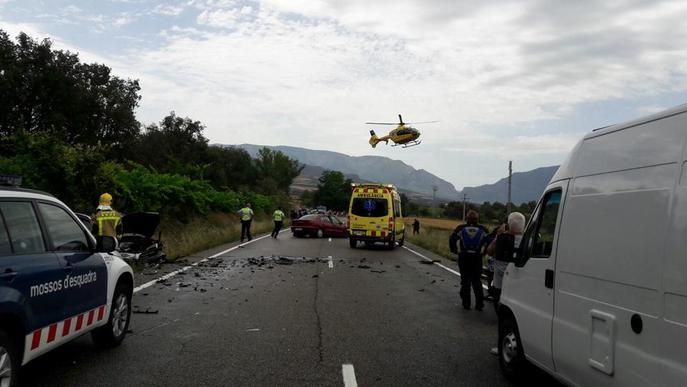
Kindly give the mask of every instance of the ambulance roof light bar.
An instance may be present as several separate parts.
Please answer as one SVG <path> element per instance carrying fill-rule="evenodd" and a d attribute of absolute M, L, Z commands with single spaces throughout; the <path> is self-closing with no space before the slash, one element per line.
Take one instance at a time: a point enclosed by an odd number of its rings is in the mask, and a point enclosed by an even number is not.
<path fill-rule="evenodd" d="M 0 174 L 0 186 L 19 187 L 22 185 L 22 177 L 17 175 L 5 174 Z"/>

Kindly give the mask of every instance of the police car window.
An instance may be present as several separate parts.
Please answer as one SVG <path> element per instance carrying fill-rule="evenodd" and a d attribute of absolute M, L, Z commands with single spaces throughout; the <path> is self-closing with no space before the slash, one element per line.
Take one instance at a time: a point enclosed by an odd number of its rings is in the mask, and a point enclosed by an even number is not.
<path fill-rule="evenodd" d="M 534 257 L 545 258 L 550 256 L 552 249 L 555 233 L 555 228 L 556 226 L 561 197 L 561 191 L 555 191 L 547 194 L 544 204 L 541 210 L 541 215 L 537 227 L 537 231 L 534 235 L 532 250 L 532 256 Z"/>
<path fill-rule="evenodd" d="M 43 203 L 39 203 L 39 208 L 44 220 L 54 247 L 58 251 L 88 251 L 89 249 L 85 233 L 71 216 L 63 209 L 54 205 Z"/>
<path fill-rule="evenodd" d="M 45 251 L 43 239 L 38 221 L 31 202 L 0 202 L 0 210 L 3 215 L 12 245 L 14 254 L 27 254 L 41 252 Z"/>
<path fill-rule="evenodd" d="M 382 217 L 388 215 L 388 204 L 387 199 L 373 198 L 355 198 L 351 207 L 351 213 L 357 216 L 368 217 Z"/>
<path fill-rule="evenodd" d="M 3 219 L 0 213 L 0 255 L 11 254 L 12 251 L 9 236 Z"/>

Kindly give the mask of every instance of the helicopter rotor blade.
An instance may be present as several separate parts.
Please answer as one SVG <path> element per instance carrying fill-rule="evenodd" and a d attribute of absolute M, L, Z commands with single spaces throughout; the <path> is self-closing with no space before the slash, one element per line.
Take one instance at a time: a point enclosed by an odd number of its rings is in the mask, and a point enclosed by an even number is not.
<path fill-rule="evenodd" d="M 424 122 L 418 122 L 404 123 L 407 124 L 422 124 L 433 123 L 437 123 L 441 121 L 426 121 Z"/>
<path fill-rule="evenodd" d="M 367 122 L 364 124 L 379 125 L 400 125 L 397 123 L 388 123 L 372 122 Z"/>

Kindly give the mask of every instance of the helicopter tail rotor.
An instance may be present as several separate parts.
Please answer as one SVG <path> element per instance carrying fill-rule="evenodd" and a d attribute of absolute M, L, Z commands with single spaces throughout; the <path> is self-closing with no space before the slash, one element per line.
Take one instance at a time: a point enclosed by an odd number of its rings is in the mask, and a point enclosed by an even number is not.
<path fill-rule="evenodd" d="M 369 143 L 374 149 L 376 146 L 379 142 L 380 141 L 374 130 L 370 130 L 370 133 L 371 137 L 369 141 Z"/>

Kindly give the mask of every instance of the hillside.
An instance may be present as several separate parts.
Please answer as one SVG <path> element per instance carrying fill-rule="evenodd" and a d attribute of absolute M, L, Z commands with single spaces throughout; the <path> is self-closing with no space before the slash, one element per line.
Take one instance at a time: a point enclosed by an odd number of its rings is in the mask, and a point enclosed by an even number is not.
<path fill-rule="evenodd" d="M 550 166 L 539 168 L 525 172 L 518 172 L 513 174 L 512 185 L 512 202 L 516 204 L 538 200 L 546 186 L 557 170 L 559 166 Z M 473 203 L 494 202 L 496 201 L 504 203 L 507 201 L 507 178 L 503 178 L 495 183 L 473 187 L 465 187 L 461 193 L 467 194 L 468 201 Z"/>
<path fill-rule="evenodd" d="M 437 187 L 437 198 L 455 200 L 458 193 L 452 184 L 422 169 L 416 169 L 400 161 L 378 156 L 350 156 L 340 153 L 328 151 L 315 150 L 286 146 L 267 146 L 269 148 L 278 150 L 308 166 L 316 166 L 324 169 L 337 170 L 347 175 L 357 175 L 361 180 L 393 184 L 401 190 L 413 192 L 425 197 L 431 198 L 433 185 Z M 254 156 L 264 146 L 249 144 L 242 144 L 237 146 L 244 149 Z"/>

